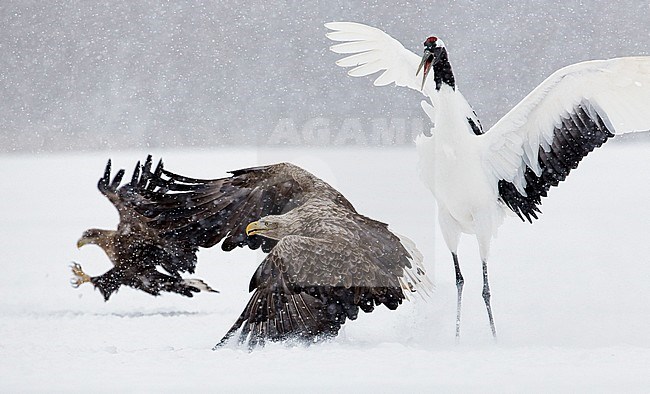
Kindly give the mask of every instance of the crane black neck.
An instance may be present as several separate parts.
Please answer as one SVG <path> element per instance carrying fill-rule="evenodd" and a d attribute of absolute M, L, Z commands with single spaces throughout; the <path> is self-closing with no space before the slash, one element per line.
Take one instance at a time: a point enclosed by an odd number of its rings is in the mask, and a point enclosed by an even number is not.
<path fill-rule="evenodd" d="M 455 90 L 455 80 L 451 66 L 448 60 L 447 52 L 445 48 L 442 48 L 440 56 L 437 63 L 433 67 L 434 75 L 434 79 L 436 86 L 436 90 L 440 90 L 443 83 Z"/>

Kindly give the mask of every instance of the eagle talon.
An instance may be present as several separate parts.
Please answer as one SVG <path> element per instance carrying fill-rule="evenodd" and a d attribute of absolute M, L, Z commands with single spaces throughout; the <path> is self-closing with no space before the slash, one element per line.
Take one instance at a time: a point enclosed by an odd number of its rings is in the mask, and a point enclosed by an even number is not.
<path fill-rule="evenodd" d="M 70 279 L 70 283 L 72 287 L 77 288 L 84 283 L 90 282 L 90 276 L 85 273 L 82 268 L 78 263 L 75 262 L 70 265 L 70 267 L 74 277 Z"/>

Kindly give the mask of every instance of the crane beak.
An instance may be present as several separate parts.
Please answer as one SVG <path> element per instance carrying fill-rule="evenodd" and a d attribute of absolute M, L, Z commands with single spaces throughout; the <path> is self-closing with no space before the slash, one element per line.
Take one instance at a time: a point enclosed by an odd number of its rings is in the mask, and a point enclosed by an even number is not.
<path fill-rule="evenodd" d="M 435 60 L 435 56 L 433 52 L 432 52 L 425 48 L 421 62 L 416 73 L 416 77 L 423 69 L 423 77 L 422 81 L 421 90 L 423 89 L 426 79 Z"/>
<path fill-rule="evenodd" d="M 420 64 L 416 73 L 416 77 L 423 69 L 423 78 L 421 88 L 421 91 L 423 88 L 432 66 L 439 62 L 442 54 L 442 47 L 434 47 L 431 49 L 425 47 L 424 53 Z"/>

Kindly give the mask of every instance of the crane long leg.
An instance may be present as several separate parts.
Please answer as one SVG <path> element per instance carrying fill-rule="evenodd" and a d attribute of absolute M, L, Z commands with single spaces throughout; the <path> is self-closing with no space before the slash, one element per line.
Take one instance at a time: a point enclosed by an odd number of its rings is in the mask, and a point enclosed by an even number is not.
<path fill-rule="evenodd" d="M 494 339 L 496 340 L 497 337 L 490 301 L 491 296 L 489 287 L 488 278 L 487 263 L 487 259 L 482 259 L 483 273 L 483 290 L 482 294 L 484 299 L 488 315 L 490 326 L 492 333 Z"/>
<path fill-rule="evenodd" d="M 458 343 L 460 336 L 461 307 L 462 293 L 464 283 L 464 279 L 461 272 L 459 265 L 458 258 L 456 253 L 452 252 L 452 256 L 454 264 L 456 278 L 457 294 L 457 303 L 456 326 L 456 340 Z"/>

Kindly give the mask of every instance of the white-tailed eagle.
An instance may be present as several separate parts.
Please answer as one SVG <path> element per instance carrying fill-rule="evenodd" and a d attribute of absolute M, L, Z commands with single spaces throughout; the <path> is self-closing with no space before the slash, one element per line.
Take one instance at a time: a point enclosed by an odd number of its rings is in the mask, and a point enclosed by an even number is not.
<path fill-rule="evenodd" d="M 201 243 L 191 239 L 180 239 L 169 233 L 163 234 L 149 224 L 149 219 L 138 213 L 136 207 L 145 200 L 139 191 L 146 183 L 140 172 L 140 163 L 138 163 L 130 182 L 119 187 L 125 171 L 120 169 L 111 182 L 111 163 L 109 159 L 103 176 L 98 183 L 98 189 L 111 201 L 118 211 L 120 220 L 116 230 L 97 229 L 93 228 L 85 231 L 76 244 L 79 248 L 87 244 L 94 244 L 102 248 L 113 264 L 112 268 L 104 274 L 92 277 L 86 274 L 78 263 L 73 263 L 71 268 L 74 276 L 70 282 L 75 288 L 84 283 L 92 283 L 101 293 L 106 301 L 120 286 L 125 285 L 141 290 L 153 295 L 158 295 L 162 292 L 174 292 L 191 298 L 195 292 L 205 291 L 216 292 L 200 279 L 185 279 L 181 277 L 180 272 L 193 273 L 196 265 L 196 253 Z M 143 174 L 150 173 L 146 165 L 143 169 Z"/>
<path fill-rule="evenodd" d="M 431 284 L 421 263 L 422 258 L 412 242 L 391 232 L 387 225 L 359 214 L 348 200 L 330 185 L 301 168 L 288 163 L 284 163 L 232 171 L 230 177 L 208 180 L 190 178 L 164 170 L 161 161 L 155 171 L 146 173 L 147 184 L 137 209 L 161 235 L 207 247 L 218 244 L 226 251 L 242 245 L 269 252 L 250 279 L 249 289 L 253 294 L 238 319 L 216 347 L 226 343 L 233 335 L 251 348 L 269 341 L 297 340 L 308 343 L 335 336 L 346 319 L 356 320 L 359 310 L 370 312 L 380 304 L 395 310 L 410 293 L 429 291 Z"/>

